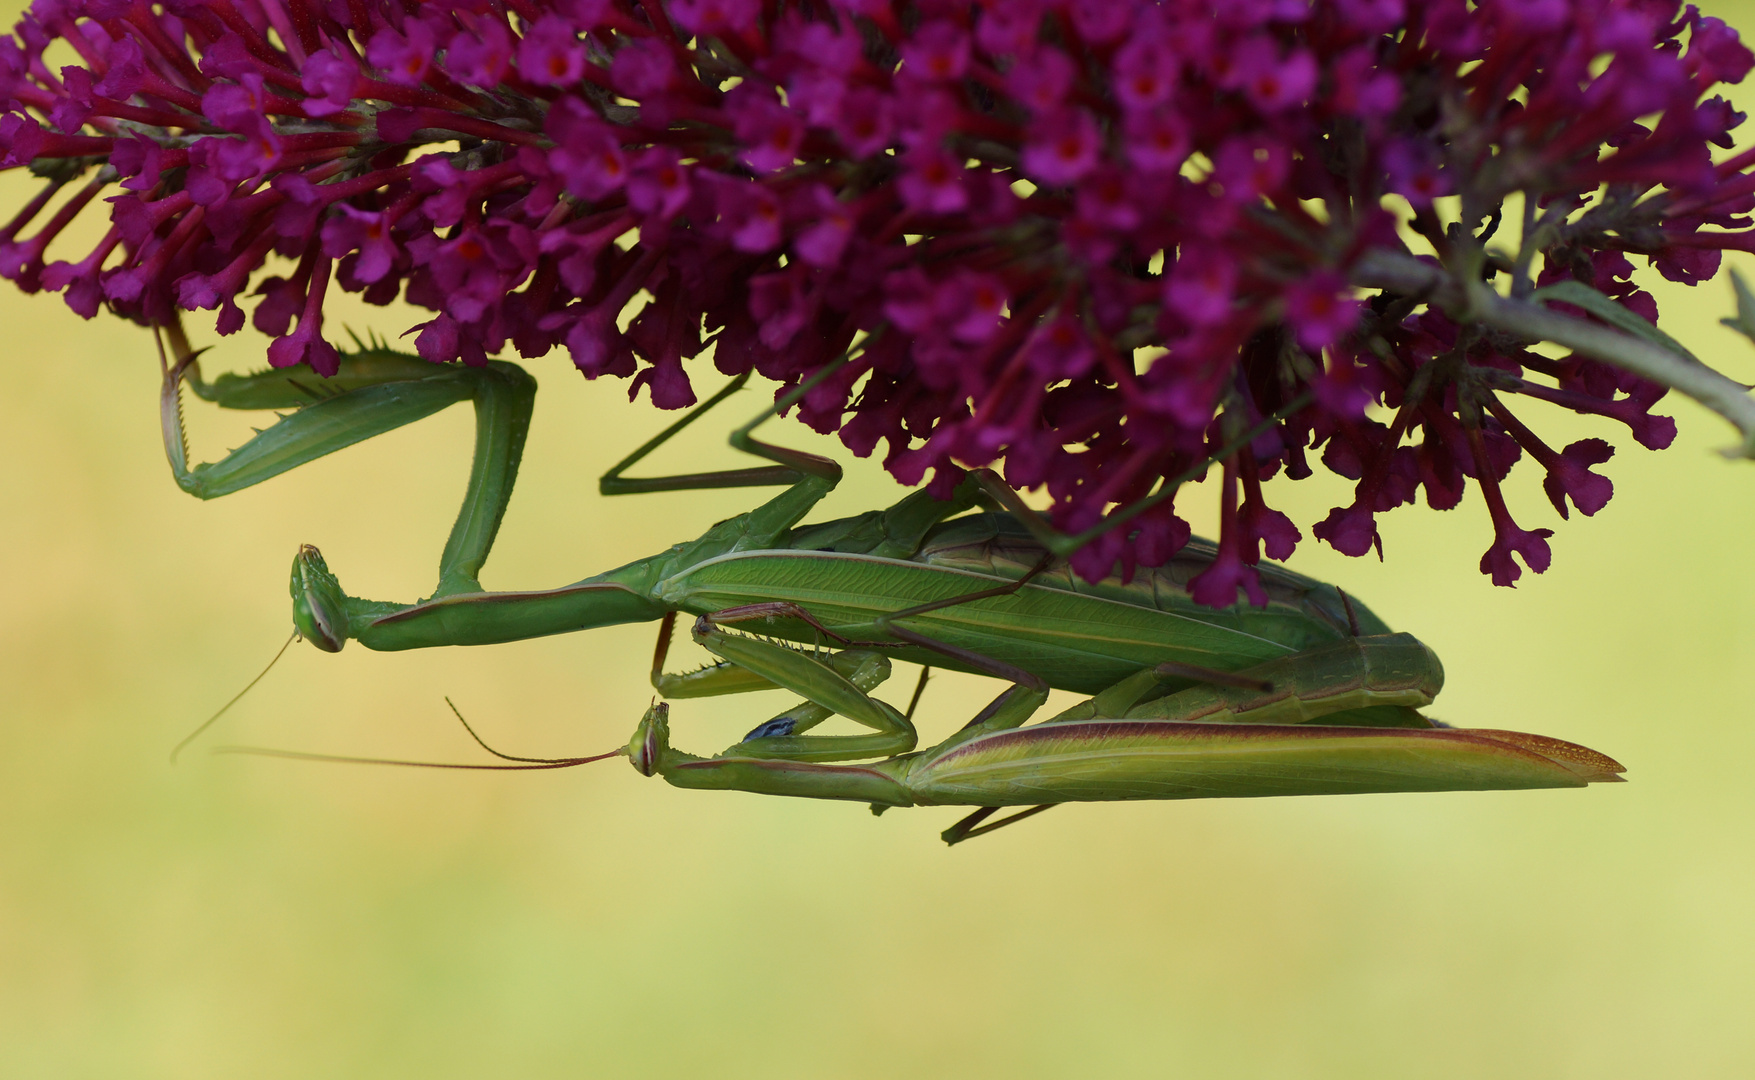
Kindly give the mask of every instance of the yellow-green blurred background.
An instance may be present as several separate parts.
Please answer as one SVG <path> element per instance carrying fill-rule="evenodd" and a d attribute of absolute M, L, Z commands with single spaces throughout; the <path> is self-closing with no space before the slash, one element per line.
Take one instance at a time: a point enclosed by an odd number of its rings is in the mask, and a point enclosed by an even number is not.
<path fill-rule="evenodd" d="M 21 297 L 6 287 L 0 312 L 0 1077 L 759 1076 L 1717 1077 L 1755 1075 L 1754 705 L 1755 465 L 1718 459 L 1729 429 L 1696 407 L 1671 401 L 1682 435 L 1667 453 L 1643 452 L 1622 431 L 1525 406 L 1534 427 L 1560 443 L 1595 433 L 1616 441 L 1615 499 L 1597 518 L 1555 522 L 1527 460 L 1510 484 L 1520 523 L 1556 527 L 1554 568 L 1507 591 L 1475 572 L 1491 533 L 1477 492 L 1451 514 L 1404 508 L 1382 519 L 1389 561 L 1349 560 L 1307 539 L 1292 565 L 1340 584 L 1440 652 L 1451 678 L 1436 713 L 1456 724 L 1529 729 L 1593 745 L 1628 764 L 1630 784 L 1577 791 L 1352 797 L 1070 807 L 953 850 L 936 839 L 958 809 L 898 811 L 876 820 L 860 806 L 674 790 L 615 761 L 563 773 L 473 774 L 190 755 L 172 769 L 168 748 L 253 676 L 288 633 L 286 569 L 298 543 L 318 543 L 351 592 L 403 601 L 426 593 L 468 469 L 471 421 L 464 408 L 208 505 L 176 490 L 159 447 L 157 365 L 143 331 L 106 318 L 84 324 L 53 296 Z M 356 754 L 479 761 L 441 699 L 450 694 L 492 742 L 526 755 L 601 752 L 625 740 L 647 701 L 651 627 L 628 627 L 488 648 L 326 655 L 299 645 L 207 739 Z M 553 586 L 649 553 L 751 504 L 750 491 L 599 499 L 597 474 L 668 420 L 615 383 L 586 384 L 561 355 L 529 364 L 543 385 L 522 479 L 485 579 L 492 588 Z M 1753 382 L 1755 350 L 1713 324 L 1731 305 L 1723 280 L 1691 292 L 1657 283 L 1671 332 Z M 779 706 L 762 697 L 678 704 L 678 745 L 711 752 Z M 941 738 L 996 690 L 980 678 L 943 678 L 924 699 L 924 734 Z M 1348 489 L 1332 477 L 1268 489 L 1307 531 Z M 896 489 L 867 461 L 822 509 L 832 517 L 888 503 Z M 249 421 L 191 403 L 192 443 L 205 459 L 243 440 Z M 710 422 L 662 461 L 677 469 L 736 463 Z M 407 317 L 337 302 L 330 323 L 399 331 Z M 208 371 L 256 364 L 260 339 L 222 340 Z M 1211 532 L 1210 496 L 1183 500 L 1198 529 Z M 834 449 L 787 422 L 786 441 Z M 752 392 L 721 419 L 742 418 L 760 403 Z M 22 180 L 8 175 L 0 201 L 18 202 Z"/>

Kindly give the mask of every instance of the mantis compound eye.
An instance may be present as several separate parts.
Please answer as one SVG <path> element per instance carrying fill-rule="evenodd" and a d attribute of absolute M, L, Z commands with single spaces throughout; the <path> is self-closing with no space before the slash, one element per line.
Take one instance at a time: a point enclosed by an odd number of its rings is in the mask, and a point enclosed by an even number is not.
<path fill-rule="evenodd" d="M 330 573 L 320 552 L 314 545 L 303 545 L 295 558 L 291 573 L 290 590 L 294 604 L 294 622 L 298 633 L 324 651 L 340 652 L 349 636 L 349 621 L 345 607 L 345 596 L 335 576 Z"/>

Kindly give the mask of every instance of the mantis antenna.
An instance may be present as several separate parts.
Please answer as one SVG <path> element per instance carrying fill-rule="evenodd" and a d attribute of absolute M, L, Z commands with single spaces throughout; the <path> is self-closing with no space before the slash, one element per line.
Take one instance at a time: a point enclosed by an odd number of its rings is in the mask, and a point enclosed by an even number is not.
<path fill-rule="evenodd" d="M 574 767 L 626 754 L 622 747 L 600 755 L 560 758 L 536 758 L 511 755 L 498 751 L 485 742 L 467 721 L 451 700 L 445 697 L 447 705 L 474 741 L 490 754 L 508 761 L 527 763 L 510 765 L 427 762 L 293 751 L 270 748 L 229 745 L 217 747 L 211 752 L 218 754 L 237 754 L 323 762 L 386 765 L 429 768 L 467 770 L 544 770 Z"/>
<path fill-rule="evenodd" d="M 257 684 L 275 665 L 290 645 L 300 636 L 295 629 L 265 668 L 240 691 L 214 714 L 198 726 L 172 749 L 169 756 L 169 763 L 175 767 L 182 750 L 210 727 Z"/>
<path fill-rule="evenodd" d="M 350 763 L 461 770 L 544 770 L 568 768 L 622 755 L 626 752 L 621 748 L 599 755 L 575 758 L 555 759 L 551 763 L 538 764 L 504 765 L 430 762 L 323 754 L 258 747 L 225 745 L 214 748 L 213 754 L 236 754 L 335 763 Z"/>
<path fill-rule="evenodd" d="M 581 764 L 616 755 L 620 750 L 592 757 L 548 758 L 521 757 L 500 752 L 486 743 L 466 720 L 448 696 L 444 698 L 447 705 L 474 741 L 489 753 L 504 760 L 531 763 L 539 763 L 550 766 L 563 767 L 568 764 Z"/>

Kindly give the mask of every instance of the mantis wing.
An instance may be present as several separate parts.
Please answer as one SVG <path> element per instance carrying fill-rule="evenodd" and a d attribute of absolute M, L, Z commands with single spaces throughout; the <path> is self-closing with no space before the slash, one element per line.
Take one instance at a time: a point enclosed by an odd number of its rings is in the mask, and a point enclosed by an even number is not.
<path fill-rule="evenodd" d="M 1088 801 L 1575 787 L 1621 780 L 1619 763 L 1586 747 L 1538 735 L 1482 729 L 1397 729 L 1296 725 L 1260 725 L 1103 720 L 1034 726 L 978 737 L 909 768 L 904 782 L 917 803 L 996 806 Z"/>

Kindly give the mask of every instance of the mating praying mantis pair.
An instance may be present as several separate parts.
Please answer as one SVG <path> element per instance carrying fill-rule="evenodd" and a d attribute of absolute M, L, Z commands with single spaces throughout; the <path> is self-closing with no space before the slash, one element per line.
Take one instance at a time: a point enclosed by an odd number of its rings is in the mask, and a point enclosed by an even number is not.
<path fill-rule="evenodd" d="M 978 808 L 942 835 L 951 844 L 1065 802 L 1560 787 L 1619 780 L 1620 764 L 1590 749 L 1540 735 L 1442 726 L 1420 714 L 1442 687 L 1443 670 L 1432 652 L 1332 586 L 1265 562 L 1260 569 L 1270 603 L 1219 610 L 1194 604 L 1186 585 L 1215 558 L 1214 545 L 1196 538 L 1163 567 L 1087 583 L 1060 560 L 1075 539 L 1057 536 L 996 476 L 976 471 L 945 501 L 918 490 L 886 509 L 811 525 L 799 524 L 842 477 L 833 460 L 756 441 L 753 430 L 812 388 L 809 381 L 731 434 L 731 445 L 772 465 L 639 480 L 624 472 L 743 385 L 743 375 L 612 468 L 600 481 L 603 494 L 784 484 L 770 500 L 666 551 L 558 588 L 524 592 L 483 591 L 478 581 L 512 491 L 534 405 L 535 380 L 514 364 L 437 365 L 364 341 L 327 381 L 300 367 L 203 381 L 196 353 L 173 325 L 161 399 L 165 447 L 178 485 L 203 499 L 227 494 L 468 399 L 475 405 L 476 445 L 464 502 L 444 549 L 435 593 L 415 603 L 387 603 L 348 596 L 313 545 L 297 553 L 290 578 L 297 634 L 331 652 L 351 639 L 378 650 L 498 643 L 625 623 L 661 623 L 652 683 L 664 700 L 783 688 L 803 699 L 722 753 L 702 758 L 671 747 L 668 701 L 655 701 L 624 748 L 592 758 L 514 759 L 525 768 L 563 767 L 617 755 L 676 786 L 867 802 L 874 812 L 909 805 L 958 805 Z M 912 702 L 905 713 L 871 695 L 896 659 L 990 676 L 1011 684 L 973 719 L 939 745 L 918 751 Z M 217 463 L 190 466 L 180 404 L 182 385 L 226 409 L 294 409 Z M 662 670 L 677 614 L 694 615 L 693 635 L 719 662 L 683 675 Z M 1061 714 L 1030 724 L 1053 687 L 1089 696 Z M 833 715 L 864 727 L 863 734 L 810 734 Z M 1004 807 L 1026 808 L 988 823 Z"/>

